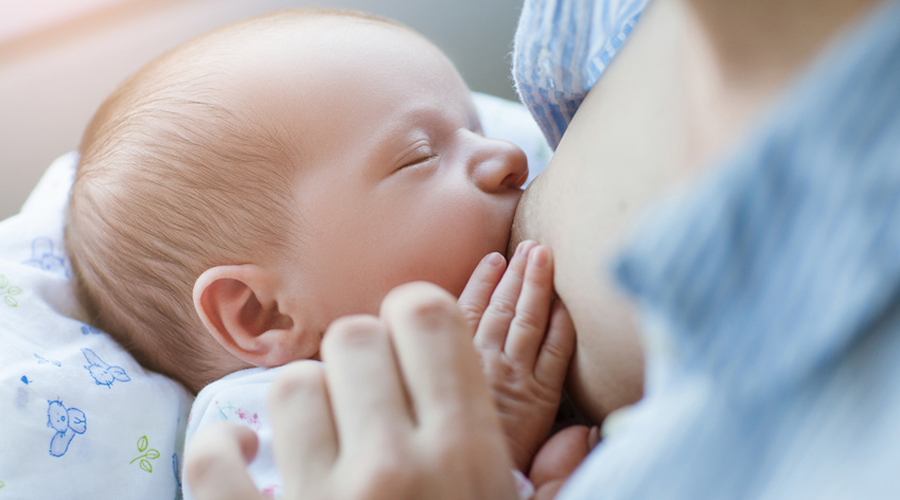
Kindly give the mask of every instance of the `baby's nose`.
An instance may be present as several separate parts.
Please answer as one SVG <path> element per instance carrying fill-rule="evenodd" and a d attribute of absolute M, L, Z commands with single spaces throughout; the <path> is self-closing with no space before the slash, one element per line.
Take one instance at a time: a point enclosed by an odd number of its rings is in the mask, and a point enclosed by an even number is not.
<path fill-rule="evenodd" d="M 490 144 L 475 158 L 476 164 L 473 173 L 476 184 L 482 191 L 492 192 L 521 187 L 528 178 L 528 168 L 526 155 L 522 149 L 507 141 L 496 139 L 486 139 Z"/>

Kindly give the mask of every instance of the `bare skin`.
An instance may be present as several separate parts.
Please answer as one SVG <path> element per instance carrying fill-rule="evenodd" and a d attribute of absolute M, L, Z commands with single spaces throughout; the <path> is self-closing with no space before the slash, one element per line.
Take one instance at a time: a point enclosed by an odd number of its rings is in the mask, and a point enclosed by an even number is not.
<path fill-rule="evenodd" d="M 531 184 L 519 204 L 514 222 L 511 248 L 523 239 L 532 239 L 552 247 L 556 255 L 555 288 L 571 315 L 577 333 L 577 346 L 566 389 L 589 419 L 599 423 L 607 413 L 641 398 L 643 369 L 635 310 L 612 285 L 606 267 L 625 234 L 627 226 L 657 197 L 699 176 L 710 162 L 732 147 L 753 120 L 803 66 L 807 64 L 830 37 L 876 1 L 864 0 L 813 2 L 808 0 L 743 2 L 739 1 L 690 0 L 651 3 L 624 49 L 586 98 L 570 125 L 546 171 Z"/>
<path fill-rule="evenodd" d="M 737 141 L 756 115 L 837 31 L 874 4 L 876 0 L 829 0 L 745 1 L 685 0 L 653 3 L 632 38 L 581 107 L 559 147 L 549 170 L 529 190 L 516 212 L 516 239 L 533 238 L 554 248 L 556 257 L 555 286 L 570 312 L 578 334 L 576 357 L 570 374 L 569 389 L 590 417 L 598 420 L 613 409 L 641 397 L 640 347 L 634 314 L 600 272 L 624 234 L 627 221 L 661 193 L 702 173 L 705 165 Z M 501 468 L 511 463 L 496 451 L 502 444 L 500 423 L 482 416 L 488 397 L 483 380 L 472 380 L 470 373 L 459 371 L 451 397 L 435 401 L 434 394 L 449 394 L 416 382 L 438 372 L 446 379 L 455 367 L 449 360 L 469 357 L 470 347 L 449 341 L 442 347 L 460 350 L 454 355 L 419 349 L 428 362 L 411 363 L 411 356 L 387 357 L 387 367 L 399 366 L 401 375 L 390 383 L 407 389 L 411 400 L 432 412 L 463 417 L 476 407 L 481 410 L 447 428 L 456 435 L 429 439 L 401 436 L 390 444 L 394 450 L 415 450 L 390 469 L 405 474 L 404 488 L 359 490 L 353 496 L 344 489 L 320 490 L 312 498 L 410 498 L 516 498 Z M 390 335 L 373 325 L 366 335 L 386 335 L 401 353 L 409 353 L 412 323 L 425 337 L 452 338 L 444 321 L 435 321 L 434 311 L 442 309 L 445 320 L 461 322 L 453 307 L 440 308 L 441 300 L 429 287 L 405 288 L 382 310 Z M 248 439 L 238 431 L 223 429 L 209 437 L 188 461 L 188 470 L 207 472 L 196 483 L 208 494 L 197 498 L 256 498 L 249 495 L 229 494 L 223 483 L 234 484 L 245 461 Z M 347 482 L 364 482 L 374 464 L 382 464 L 383 448 L 368 457 L 353 456 L 354 468 L 340 468 Z M 373 442 L 390 433 L 392 425 L 374 426 L 365 423 L 367 432 L 353 435 L 362 442 Z M 303 442 L 303 426 L 296 424 L 275 428 L 277 434 Z M 285 470 L 299 471 L 308 463 L 295 453 L 279 459 Z M 571 443 L 560 444 L 576 453 L 585 438 L 573 431 Z M 302 396 L 282 394 L 272 412 L 289 402 L 304 401 Z M 457 466 L 438 474 L 432 465 L 434 457 Z M 306 374 L 295 373 L 286 383 L 313 379 Z M 337 385 L 327 390 L 337 393 L 352 389 Z M 762 32 L 769 38 L 766 43 L 754 43 Z M 359 405 L 334 411 L 359 411 Z M 470 425 L 481 425 L 474 434 Z"/>

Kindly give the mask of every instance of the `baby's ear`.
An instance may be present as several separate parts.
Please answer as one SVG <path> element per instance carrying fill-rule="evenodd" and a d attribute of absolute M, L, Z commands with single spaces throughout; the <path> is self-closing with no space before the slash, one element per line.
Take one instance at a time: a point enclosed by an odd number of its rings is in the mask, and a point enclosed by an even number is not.
<path fill-rule="evenodd" d="M 316 333 L 304 331 L 305 322 L 300 313 L 279 306 L 279 279 L 262 266 L 251 264 L 212 267 L 204 272 L 194 283 L 193 298 L 196 311 L 209 333 L 230 353 L 240 359 L 253 365 L 270 367 L 282 365 L 294 360 L 311 358 L 318 350 Z"/>

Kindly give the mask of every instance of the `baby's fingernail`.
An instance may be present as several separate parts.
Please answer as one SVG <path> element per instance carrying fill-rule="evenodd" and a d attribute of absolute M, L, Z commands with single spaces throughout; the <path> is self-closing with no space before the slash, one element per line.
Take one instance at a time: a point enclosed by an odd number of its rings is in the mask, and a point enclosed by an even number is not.
<path fill-rule="evenodd" d="M 525 240 L 520 242 L 516 250 L 515 254 L 518 255 L 528 251 L 531 247 L 537 244 L 532 240 Z"/>
<path fill-rule="evenodd" d="M 541 268 L 547 265 L 548 259 L 548 255 L 546 247 L 538 246 L 531 251 L 529 255 L 529 262 L 532 266 Z"/>
<path fill-rule="evenodd" d="M 498 252 L 493 252 L 484 258 L 484 262 L 493 267 L 500 267 L 504 262 L 504 257 Z"/>

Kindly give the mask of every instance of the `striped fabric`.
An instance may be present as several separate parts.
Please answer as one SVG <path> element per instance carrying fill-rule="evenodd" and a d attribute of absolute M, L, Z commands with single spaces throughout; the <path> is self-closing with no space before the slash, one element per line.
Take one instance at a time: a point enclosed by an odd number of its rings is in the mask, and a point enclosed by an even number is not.
<path fill-rule="evenodd" d="M 661 202 L 638 227 L 611 269 L 618 281 L 641 305 L 648 347 L 648 391 L 624 425 L 598 447 L 563 490 L 560 498 L 701 499 L 900 498 L 900 146 L 900 0 L 891 0 L 835 43 L 793 85 L 738 149 L 681 196 Z M 584 91 L 594 82 L 619 35 L 597 37 L 586 25 L 609 13 L 601 28 L 624 35 L 638 15 L 616 16 L 638 3 L 527 0 L 516 40 L 515 70 L 519 91 L 554 145 Z"/>
<path fill-rule="evenodd" d="M 632 30 L 648 0 L 525 0 L 514 40 L 513 77 L 519 97 L 530 110 L 543 131 L 549 144 L 554 150 L 578 107 Z"/>

